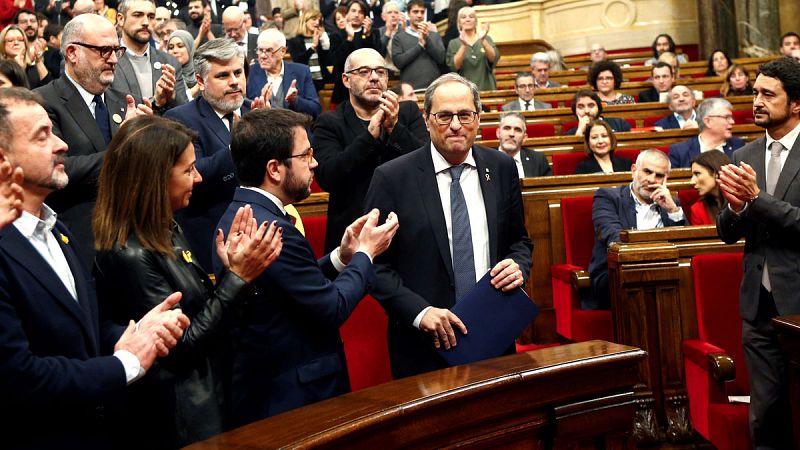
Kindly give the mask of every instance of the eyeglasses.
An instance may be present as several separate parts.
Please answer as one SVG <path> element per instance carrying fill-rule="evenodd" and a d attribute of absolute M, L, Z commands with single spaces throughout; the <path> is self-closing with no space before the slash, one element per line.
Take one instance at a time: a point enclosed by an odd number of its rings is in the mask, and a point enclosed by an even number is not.
<path fill-rule="evenodd" d="M 598 76 L 597 79 L 597 81 L 615 81 L 615 78 L 612 76 Z"/>
<path fill-rule="evenodd" d="M 519 84 L 515 86 L 519 89 L 527 90 L 531 90 L 535 88 L 535 85 L 533 84 Z"/>
<path fill-rule="evenodd" d="M 314 150 L 313 148 L 309 148 L 306 152 L 299 154 L 289 156 L 287 159 L 296 158 L 305 158 L 305 162 L 310 165 L 313 160 L 314 156 Z"/>
<path fill-rule="evenodd" d="M 85 43 L 77 42 L 72 42 L 71 44 L 77 45 L 94 50 L 94 51 L 98 52 L 100 57 L 104 59 L 108 59 L 113 52 L 117 58 L 121 58 L 126 52 L 127 48 L 122 46 L 98 46 Z"/>
<path fill-rule="evenodd" d="M 26 38 L 22 37 L 7 37 L 5 40 L 6 43 L 17 42 L 24 42 Z"/>
<path fill-rule="evenodd" d="M 364 66 L 345 72 L 348 74 L 356 74 L 362 78 L 366 78 L 370 77 L 373 71 L 378 77 L 382 78 L 388 76 L 388 70 L 384 67 L 378 67 L 372 68 Z"/>
<path fill-rule="evenodd" d="M 705 117 L 712 117 L 721 118 L 729 122 L 735 122 L 735 119 L 733 115 L 708 115 Z"/>
<path fill-rule="evenodd" d="M 265 56 L 270 54 L 273 55 L 284 49 L 286 47 L 279 47 L 275 49 L 267 48 L 257 48 L 256 50 L 257 54 Z"/>
<path fill-rule="evenodd" d="M 461 111 L 457 113 L 446 112 L 432 113 L 429 114 L 434 117 L 436 121 L 440 125 L 449 125 L 452 121 L 454 117 L 457 117 L 460 124 L 465 125 L 473 123 L 478 113 L 474 111 Z"/>

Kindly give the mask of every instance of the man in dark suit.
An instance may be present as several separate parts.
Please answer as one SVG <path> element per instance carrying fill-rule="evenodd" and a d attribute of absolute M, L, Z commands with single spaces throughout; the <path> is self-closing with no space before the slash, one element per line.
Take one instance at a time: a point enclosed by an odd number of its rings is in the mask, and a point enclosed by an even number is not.
<path fill-rule="evenodd" d="M 286 39 L 283 33 L 273 27 L 264 31 L 258 36 L 258 63 L 251 66 L 247 81 L 247 97 L 252 99 L 263 97 L 267 107 L 278 108 L 284 108 L 307 114 L 315 118 L 321 113 L 321 107 L 318 95 L 314 86 L 308 66 L 301 64 L 287 62 L 283 61 L 283 57 L 286 53 Z"/>
<path fill-rule="evenodd" d="M 720 188 L 729 206 L 720 212 L 717 222 L 718 233 L 725 242 L 732 243 L 745 237 L 744 270 L 740 294 L 740 312 L 743 319 L 742 335 L 745 359 L 750 380 L 750 429 L 754 448 L 793 448 L 789 389 L 788 382 L 789 361 L 780 348 L 777 335 L 771 321 L 774 316 L 800 314 L 800 271 L 797 263 L 800 253 L 796 244 L 800 236 L 797 225 L 800 221 L 800 141 L 800 64 L 787 56 L 760 66 L 754 89 L 753 107 L 755 123 L 766 129 L 766 135 L 748 144 L 734 153 L 734 164 L 724 166 L 720 172 Z"/>
<path fill-rule="evenodd" d="M 532 75 L 534 76 L 536 88 L 541 89 L 556 87 L 561 87 L 560 83 L 549 80 L 549 74 L 551 67 L 551 61 L 547 53 L 541 52 L 536 52 L 531 57 L 530 66 Z"/>
<path fill-rule="evenodd" d="M 339 328 L 373 284 L 376 276 L 371 260 L 387 248 L 399 225 L 392 213 L 384 225 L 377 226 L 379 211 L 373 211 L 355 221 L 341 239 L 341 246 L 318 261 L 314 258 L 311 246 L 289 219 L 284 207 L 309 197 L 316 161 L 305 130 L 309 122 L 309 117 L 288 110 L 272 109 L 255 111 L 243 117 L 236 127 L 230 149 L 243 187 L 237 189 L 233 201 L 217 226 L 228 227 L 240 206 L 250 204 L 257 222 L 277 222 L 283 232 L 283 246 L 280 256 L 254 283 L 256 293 L 248 300 L 243 322 L 236 333 L 233 375 L 232 409 L 236 426 L 348 392 L 350 387 Z M 215 256 L 214 268 L 217 273 L 224 267 Z"/>
<path fill-rule="evenodd" d="M 698 128 L 697 115 L 695 110 L 696 102 L 693 91 L 685 85 L 676 85 L 670 91 L 668 107 L 673 113 L 655 122 L 655 125 L 665 130 L 670 129 L 687 129 Z"/>
<path fill-rule="evenodd" d="M 516 74 L 515 85 L 515 90 L 519 98 L 502 106 L 502 111 L 529 111 L 547 109 L 553 108 L 549 103 L 541 102 L 534 99 L 534 90 L 535 86 L 533 76 L 529 73 L 521 72 Z"/>
<path fill-rule="evenodd" d="M 149 108 L 143 106 L 138 110 L 132 97 L 111 88 L 119 53 L 119 43 L 114 26 L 103 17 L 96 15 L 81 15 L 71 20 L 64 29 L 62 43 L 65 59 L 65 77 L 61 77 L 36 90 L 45 100 L 45 106 L 53 125 L 53 132 L 68 144 L 70 151 L 65 160 L 65 168 L 70 181 L 67 187 L 53 193 L 48 199 L 48 204 L 59 214 L 59 218 L 74 231 L 76 238 L 74 245 L 88 268 L 93 263 L 94 251 L 94 241 L 91 225 L 91 218 L 96 196 L 96 185 L 106 148 L 112 137 L 125 119 L 141 112 L 149 112 Z"/>
<path fill-rule="evenodd" d="M 245 87 L 244 62 L 244 50 L 229 39 L 215 39 L 204 44 L 197 49 L 194 56 L 201 95 L 190 102 L 167 112 L 165 117 L 177 120 L 197 132 L 197 138 L 193 143 L 196 156 L 196 168 L 203 178 L 203 182 L 195 187 L 188 207 L 176 212 L 176 220 L 182 227 L 185 235 L 201 266 L 207 270 L 211 271 L 211 243 L 214 239 L 215 227 L 231 200 L 237 184 L 236 173 L 229 149 L 232 128 L 236 120 L 250 110 L 249 105 L 245 101 L 243 91 Z"/>
<path fill-rule="evenodd" d="M 669 147 L 669 157 L 672 168 L 690 167 L 692 160 L 702 152 L 713 150 L 718 150 L 723 152 L 731 159 L 734 151 L 744 145 L 744 140 L 732 135 L 732 129 L 734 122 L 731 103 L 722 98 L 711 98 L 704 101 L 697 110 L 697 121 L 700 131 L 699 135 L 679 143 L 673 144 Z"/>
<path fill-rule="evenodd" d="M 653 85 L 651 88 L 639 92 L 637 103 L 654 102 L 659 102 L 662 92 L 666 96 L 673 87 L 674 79 L 672 66 L 668 63 L 664 62 L 658 62 L 652 66 L 651 75 L 651 81 Z"/>
<path fill-rule="evenodd" d="M 680 207 L 677 199 L 673 199 L 666 184 L 670 168 L 669 160 L 663 152 L 651 148 L 640 153 L 631 169 L 633 181 L 628 185 L 611 188 L 601 188 L 596 191 L 593 202 L 592 219 L 595 231 L 595 242 L 589 267 L 592 297 L 582 301 L 582 309 L 610 309 L 610 295 L 608 281 L 607 250 L 609 245 L 619 241 L 620 231 L 633 228 L 640 229 L 648 229 L 682 225 L 686 223 L 683 211 Z"/>
<path fill-rule="evenodd" d="M 256 52 L 258 35 L 249 33 L 245 25 L 244 13 L 239 7 L 234 8 L 225 8 L 222 14 L 222 25 L 225 36 L 233 40 L 234 42 L 245 50 L 248 63 L 255 60 L 257 56 Z"/>
<path fill-rule="evenodd" d="M 458 343 L 454 328 L 466 334 L 468 330 L 457 316 L 449 310 L 489 271 L 495 288 L 506 292 L 523 286 L 530 270 L 532 246 L 525 228 L 521 193 L 517 171 L 512 160 L 500 152 L 473 144 L 479 127 L 480 100 L 477 86 L 459 75 L 451 73 L 444 75 L 432 83 L 426 91 L 425 115 L 431 141 L 413 152 L 386 163 L 376 169 L 365 202 L 366 209 L 376 208 L 383 212 L 394 211 L 402 225 L 390 250 L 378 260 L 378 284 L 372 294 L 382 305 L 389 316 L 388 341 L 393 375 L 398 378 L 442 368 L 446 365 L 436 349 L 442 347 L 448 349 Z"/>
<path fill-rule="evenodd" d="M 603 109 L 602 102 L 597 93 L 590 90 L 579 90 L 574 96 L 571 107 L 573 113 L 578 120 L 578 124 L 565 132 L 564 135 L 574 135 L 583 136 L 586 127 L 592 120 L 601 119 L 608 123 L 615 133 L 630 131 L 631 127 L 629 123 L 621 118 L 611 117 L 603 117 L 602 114 Z"/>
<path fill-rule="evenodd" d="M 313 143 L 320 166 L 316 172 L 319 185 L 329 193 L 325 250 L 330 251 L 338 244 L 338 238 L 350 223 L 362 214 L 364 196 L 369 185 L 374 169 L 381 164 L 421 146 L 428 138 L 424 121 L 415 102 L 399 102 L 395 93 L 387 90 L 388 76 L 383 57 L 373 49 L 361 49 L 353 52 L 348 58 L 344 80 L 349 93 L 349 101 L 341 102 L 335 111 L 322 113 L 313 126 Z"/>
<path fill-rule="evenodd" d="M 514 159 L 518 174 L 520 178 L 543 176 L 548 176 L 552 175 L 552 170 L 548 162 L 546 157 L 542 154 L 533 150 L 522 148 L 522 144 L 527 136 L 526 129 L 526 124 L 524 116 L 518 112 L 506 112 L 501 115 L 497 134 L 500 142 L 499 150 L 510 156 Z"/>
<path fill-rule="evenodd" d="M 169 311 L 181 298 L 175 293 L 140 320 L 137 326 L 120 327 L 99 320 L 94 282 L 75 252 L 72 236 L 44 201 L 48 194 L 65 186 L 69 180 L 62 164 L 67 150 L 66 144 L 54 134 L 40 96 L 19 87 L 0 90 L 0 162 L 23 169 L 21 217 L 0 231 L 0 352 L 0 395 L 4 399 L 0 419 L 2 424 L 4 448 L 113 448 L 121 439 L 114 431 L 112 419 L 116 401 L 127 385 L 141 377 L 158 355 L 164 356 L 178 340 L 189 321 L 179 310 Z"/>
<path fill-rule="evenodd" d="M 155 3 L 151 0 L 123 0 L 118 7 L 117 25 L 121 30 L 121 43 L 128 49 L 119 59 L 113 86 L 118 91 L 131 94 L 136 98 L 145 98 L 149 100 L 157 112 L 162 113 L 171 108 L 184 104 L 188 101 L 180 63 L 172 56 L 152 46 L 151 42 L 155 20 Z"/>

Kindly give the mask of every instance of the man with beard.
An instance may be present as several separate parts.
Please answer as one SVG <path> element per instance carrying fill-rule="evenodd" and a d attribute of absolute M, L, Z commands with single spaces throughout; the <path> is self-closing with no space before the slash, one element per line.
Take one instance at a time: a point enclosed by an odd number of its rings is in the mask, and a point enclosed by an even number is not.
<path fill-rule="evenodd" d="M 582 301 L 582 309 L 610 309 L 610 295 L 608 281 L 607 250 L 609 245 L 619 240 L 621 230 L 635 228 L 641 230 L 682 225 L 686 223 L 683 211 L 680 207 L 677 199 L 673 199 L 666 185 L 668 175 L 670 171 L 670 162 L 666 154 L 656 149 L 649 149 L 641 152 L 631 168 L 633 181 L 627 185 L 611 188 L 601 188 L 596 191 L 593 202 L 592 219 L 595 232 L 595 242 L 589 267 L 592 297 Z"/>
<path fill-rule="evenodd" d="M 350 54 L 345 63 L 342 79 L 349 93 L 349 100 L 340 103 L 335 111 L 322 113 L 313 126 L 313 143 L 320 166 L 317 171 L 318 183 L 329 195 L 325 249 L 330 252 L 337 244 L 339 238 L 350 223 L 362 214 L 364 196 L 371 180 L 374 168 L 422 145 L 429 139 L 423 119 L 416 104 L 412 102 L 399 102 L 396 93 L 387 90 L 388 74 L 383 57 L 374 49 L 359 49 Z"/>
<path fill-rule="evenodd" d="M 150 42 L 153 35 L 152 27 L 155 23 L 155 3 L 151 0 L 124 0 L 118 6 L 117 25 L 122 31 L 121 43 L 127 50 L 119 59 L 119 66 L 112 86 L 119 91 L 129 93 L 135 97 L 149 99 L 157 113 L 162 113 L 174 107 L 187 103 L 188 99 L 182 71 L 174 69 L 181 67 L 180 63 L 172 56 L 151 46 Z"/>
<path fill-rule="evenodd" d="M 39 39 L 39 23 L 35 12 L 28 9 L 20 9 L 15 16 L 15 23 L 24 31 L 30 54 L 34 60 L 37 53 L 44 51 L 46 44 L 43 40 Z"/>
<path fill-rule="evenodd" d="M 673 113 L 657 121 L 654 125 L 666 129 L 687 129 L 698 128 L 696 111 L 695 110 L 696 101 L 692 90 L 686 86 L 682 85 L 677 85 L 670 90 L 668 107 Z"/>
<path fill-rule="evenodd" d="M 186 26 L 191 35 L 195 38 L 195 48 L 210 40 L 222 35 L 222 28 L 217 17 L 216 21 L 208 6 L 207 0 L 190 0 L 187 5 L 186 9 L 182 10 L 181 15 Z"/>
<path fill-rule="evenodd" d="M 732 135 L 732 129 L 735 122 L 730 102 L 722 98 L 709 98 L 702 103 L 698 109 L 697 114 L 698 126 L 700 131 L 699 135 L 682 142 L 673 144 L 669 148 L 669 158 L 673 168 L 686 168 L 691 167 L 691 161 L 701 153 L 711 150 L 718 150 L 723 152 L 732 159 L 734 151 L 745 144 L 743 140 Z"/>
<path fill-rule="evenodd" d="M 64 28 L 61 40 L 65 75 L 36 90 L 45 99 L 45 107 L 53 124 L 53 132 L 68 144 L 70 151 L 65 162 L 65 168 L 70 181 L 67 187 L 53 193 L 48 199 L 48 204 L 58 213 L 60 218 L 75 234 L 77 247 L 84 262 L 91 266 L 94 254 L 94 240 L 91 228 L 91 218 L 96 196 L 96 183 L 107 146 L 123 120 L 136 114 L 153 112 L 145 105 L 136 106 L 134 98 L 111 87 L 118 60 L 123 50 L 120 46 L 114 26 L 103 17 L 92 14 L 85 14 L 72 19 Z"/>
<path fill-rule="evenodd" d="M 446 51 L 442 39 L 433 23 L 425 20 L 426 14 L 426 8 L 424 0 L 412 0 L 407 4 L 410 24 L 403 30 L 394 34 L 391 41 L 392 48 L 391 53 L 392 61 L 401 72 L 401 80 L 410 84 L 416 89 L 424 89 L 441 74 L 440 67 L 445 61 Z"/>
<path fill-rule="evenodd" d="M 199 135 L 193 143 L 196 155 L 196 168 L 204 181 L 195 188 L 188 207 L 177 212 L 175 216 L 178 223 L 183 227 L 184 233 L 197 260 L 206 271 L 211 271 L 211 244 L 214 239 L 215 226 L 233 197 L 237 183 L 234 165 L 230 155 L 231 131 L 236 120 L 250 110 L 250 102 L 245 103 L 244 90 L 246 85 L 244 70 L 244 50 L 228 38 L 220 38 L 208 42 L 196 49 L 193 61 L 201 94 L 190 102 L 167 112 L 165 117 L 176 119 L 195 131 Z"/>
<path fill-rule="evenodd" d="M 250 204 L 257 222 L 277 222 L 283 233 L 283 248 L 279 257 L 254 283 L 255 293 L 248 299 L 241 324 L 236 334 L 232 389 L 233 426 L 237 426 L 348 392 L 350 387 L 339 328 L 374 284 L 375 276 L 372 260 L 387 249 L 398 227 L 398 221 L 390 211 L 385 224 L 378 226 L 379 211 L 375 210 L 359 218 L 348 227 L 339 247 L 319 260 L 315 259 L 311 246 L 289 219 L 285 207 L 308 197 L 317 162 L 307 136 L 308 116 L 284 109 L 256 110 L 244 116 L 235 127 L 230 153 L 235 163 L 242 186 L 237 189 L 233 200 L 217 227 L 229 227 L 239 206 Z M 214 258 L 214 270 L 218 272 L 224 268 L 219 259 Z"/>
<path fill-rule="evenodd" d="M 497 134 L 500 145 L 499 150 L 510 156 L 514 159 L 516 165 L 519 178 L 535 177 L 540 176 L 552 176 L 552 170 L 545 156 L 539 152 L 521 147 L 527 135 L 526 132 L 526 122 L 524 116 L 518 112 L 505 112 L 500 118 L 499 126 Z"/>
<path fill-rule="evenodd" d="M 800 165 L 800 64 L 787 56 L 760 66 L 754 86 L 753 108 L 755 124 L 766 129 L 765 136 L 755 140 L 734 153 L 733 162 L 720 170 L 720 188 L 729 206 L 720 211 L 717 223 L 718 234 L 726 243 L 733 243 L 745 237 L 744 270 L 740 293 L 740 312 L 743 320 L 742 339 L 750 382 L 750 431 L 754 448 L 793 448 L 789 387 L 788 382 L 789 362 L 785 353 L 781 352 L 776 331 L 770 322 L 774 316 L 800 314 L 800 271 L 797 264 L 800 254 L 797 243 L 800 236 L 800 182 L 797 177 Z"/>

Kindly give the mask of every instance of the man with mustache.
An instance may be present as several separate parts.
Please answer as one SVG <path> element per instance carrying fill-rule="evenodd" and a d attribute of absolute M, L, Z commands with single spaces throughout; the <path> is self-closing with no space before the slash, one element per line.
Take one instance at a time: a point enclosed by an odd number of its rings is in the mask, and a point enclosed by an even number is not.
<path fill-rule="evenodd" d="M 592 212 L 592 218 L 595 231 L 595 242 L 589 267 L 591 279 L 591 298 L 582 301 L 582 309 L 610 309 L 610 296 L 608 280 L 607 250 L 609 245 L 619 240 L 620 231 L 633 228 L 644 230 L 656 228 L 685 225 L 686 221 L 678 200 L 672 198 L 666 184 L 670 168 L 669 158 L 661 151 L 654 149 L 641 151 L 632 167 L 632 183 L 619 187 L 598 189 L 594 196 Z"/>
<path fill-rule="evenodd" d="M 154 30 L 156 13 L 156 4 L 151 0 L 124 0 L 118 5 L 117 26 L 122 30 L 122 38 L 120 42 L 127 50 L 119 59 L 119 67 L 112 86 L 119 91 L 129 93 L 138 98 L 146 98 L 151 102 L 157 113 L 162 114 L 172 108 L 186 103 L 188 99 L 182 73 L 180 64 L 174 57 L 150 45 Z"/>
<path fill-rule="evenodd" d="M 552 170 L 545 156 L 541 153 L 534 150 L 523 148 L 522 145 L 527 136 L 526 131 L 526 123 L 524 115 L 515 111 L 502 113 L 497 133 L 498 140 L 500 141 L 499 150 L 513 158 L 520 178 L 543 176 L 552 176 Z"/>
<path fill-rule="evenodd" d="M 195 188 L 188 207 L 175 213 L 176 220 L 181 225 L 198 262 L 210 273 L 211 269 L 211 245 L 217 223 L 232 199 L 234 191 L 238 184 L 229 149 L 233 124 L 244 114 L 250 111 L 250 101 L 245 102 L 244 91 L 246 84 L 244 70 L 244 49 L 230 39 L 220 38 L 205 43 L 196 50 L 193 61 L 201 94 L 190 102 L 166 112 L 165 117 L 176 119 L 195 131 L 199 136 L 194 142 L 196 157 L 196 168 L 204 180 Z"/>
<path fill-rule="evenodd" d="M 697 115 L 695 110 L 696 102 L 693 91 L 685 85 L 677 85 L 671 89 L 669 95 L 668 106 L 672 113 L 656 122 L 655 125 L 664 129 L 687 129 L 698 128 Z"/>

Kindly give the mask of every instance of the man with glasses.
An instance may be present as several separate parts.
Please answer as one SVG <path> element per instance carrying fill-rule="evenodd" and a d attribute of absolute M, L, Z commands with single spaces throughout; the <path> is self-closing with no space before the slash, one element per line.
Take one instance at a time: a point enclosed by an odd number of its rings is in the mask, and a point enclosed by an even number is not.
<path fill-rule="evenodd" d="M 233 40 L 246 51 L 247 61 L 253 61 L 257 57 L 256 53 L 257 43 L 257 35 L 249 33 L 245 25 L 244 16 L 244 12 L 238 7 L 224 9 L 222 16 L 222 25 L 225 36 Z"/>
<path fill-rule="evenodd" d="M 377 286 L 372 294 L 383 306 L 389 316 L 388 341 L 393 375 L 398 378 L 438 369 L 445 366 L 437 348 L 451 349 L 468 330 L 459 318 L 449 310 L 489 271 L 493 288 L 506 292 L 523 287 L 530 272 L 532 245 L 525 229 L 523 207 L 517 169 L 512 159 L 498 151 L 474 144 L 480 121 L 480 97 L 475 84 L 452 72 L 437 79 L 426 89 L 424 106 L 426 124 L 432 139 L 413 152 L 377 167 L 365 200 L 365 210 L 376 208 L 383 213 L 394 211 L 401 225 L 389 250 L 376 260 L 379 265 Z M 514 352 L 513 339 L 508 345 L 508 352 Z"/>
<path fill-rule="evenodd" d="M 510 102 L 502 106 L 502 111 L 531 111 L 545 109 L 551 109 L 553 106 L 547 103 L 534 100 L 534 91 L 535 87 L 534 78 L 530 73 L 520 72 L 516 74 L 515 85 L 515 91 L 518 95 L 518 100 Z"/>
<path fill-rule="evenodd" d="M 94 240 L 91 228 L 91 218 L 96 196 L 96 183 L 107 146 L 123 121 L 137 113 L 153 113 L 148 106 L 141 105 L 137 108 L 133 97 L 111 87 L 120 55 L 126 50 L 120 46 L 114 26 L 102 16 L 87 13 L 72 19 L 64 28 L 61 40 L 65 75 L 36 90 L 45 99 L 45 107 L 52 122 L 54 133 L 68 144 L 70 151 L 65 160 L 65 168 L 70 181 L 66 188 L 56 191 L 46 201 L 74 233 L 77 247 L 84 262 L 91 268 L 94 255 Z"/>
<path fill-rule="evenodd" d="M 732 129 L 735 122 L 731 104 L 728 100 L 721 98 L 711 98 L 704 101 L 697 110 L 697 121 L 700 132 L 698 136 L 692 137 L 685 141 L 670 145 L 669 158 L 673 169 L 691 167 L 691 161 L 701 153 L 712 150 L 718 150 L 723 152 L 732 160 L 734 151 L 743 146 L 745 142 L 732 134 Z"/>
<path fill-rule="evenodd" d="M 238 184 L 229 148 L 233 126 L 240 117 L 250 111 L 250 101 L 245 99 L 244 49 L 230 39 L 220 38 L 205 43 L 196 50 L 193 60 L 201 94 L 190 102 L 167 112 L 165 117 L 177 120 L 196 132 L 198 136 L 193 143 L 196 156 L 196 168 L 204 181 L 195 187 L 188 207 L 178 211 L 175 216 L 176 220 L 182 227 L 197 262 L 207 271 L 211 272 L 211 244 L 214 240 L 215 226 L 233 197 L 233 193 Z"/>
<path fill-rule="evenodd" d="M 305 65 L 296 63 L 284 62 L 283 58 L 286 53 L 286 38 L 283 33 L 273 27 L 264 31 L 258 36 L 258 64 L 251 66 L 247 82 L 247 97 L 253 99 L 262 98 L 266 108 L 284 108 L 307 114 L 315 118 L 321 113 L 321 107 L 318 95 L 314 86 L 309 68 Z"/>
<path fill-rule="evenodd" d="M 243 117 L 236 127 L 230 150 L 242 186 L 237 188 L 232 202 L 217 226 L 229 227 L 239 206 L 250 205 L 257 222 L 276 222 L 282 231 L 283 247 L 279 258 L 253 282 L 254 292 L 247 302 L 234 343 L 232 397 L 233 426 L 237 426 L 348 392 L 350 387 L 339 328 L 374 284 L 376 271 L 371 261 L 388 248 L 399 224 L 392 213 L 383 225 L 378 225 L 379 211 L 372 211 L 353 222 L 339 239 L 341 245 L 317 261 L 309 243 L 289 219 L 285 208 L 308 197 L 317 163 L 306 133 L 309 117 L 286 109 L 256 110 Z M 224 267 L 216 257 L 213 268 L 219 273 Z"/>
<path fill-rule="evenodd" d="M 417 104 L 413 102 L 400 102 L 396 93 L 387 90 L 388 74 L 383 57 L 374 49 L 358 49 L 347 58 L 342 79 L 349 93 L 349 100 L 340 103 L 336 110 L 321 114 L 313 126 L 313 143 L 320 165 L 316 172 L 319 186 L 329 193 L 327 226 L 325 247 L 326 251 L 332 250 L 347 226 L 362 214 L 364 196 L 371 180 L 374 169 L 380 165 L 420 146 L 428 140 L 428 134 Z"/>

